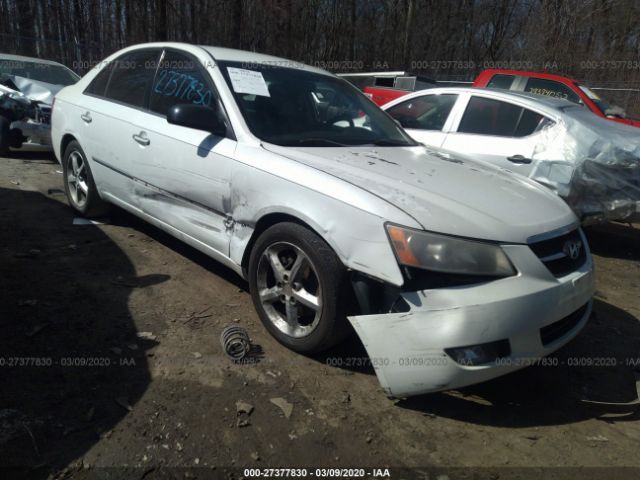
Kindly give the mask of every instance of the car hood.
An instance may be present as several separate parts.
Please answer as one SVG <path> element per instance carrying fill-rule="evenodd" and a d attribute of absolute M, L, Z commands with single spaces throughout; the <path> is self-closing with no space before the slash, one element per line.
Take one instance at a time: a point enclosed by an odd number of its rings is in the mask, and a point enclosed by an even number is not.
<path fill-rule="evenodd" d="M 31 100 L 41 102 L 50 105 L 53 103 L 54 96 L 64 87 L 61 85 L 57 85 L 15 75 L 6 75 L 3 77 L 11 83 L 11 88 L 16 87 L 14 90 Z"/>
<path fill-rule="evenodd" d="M 387 201 L 411 216 L 427 230 L 472 238 L 504 242 L 525 243 L 531 237 L 577 223 L 577 219 L 566 204 L 554 193 L 532 181 L 488 164 L 440 150 L 422 147 L 361 147 L 297 148 L 263 144 L 270 151 L 342 179 Z"/>

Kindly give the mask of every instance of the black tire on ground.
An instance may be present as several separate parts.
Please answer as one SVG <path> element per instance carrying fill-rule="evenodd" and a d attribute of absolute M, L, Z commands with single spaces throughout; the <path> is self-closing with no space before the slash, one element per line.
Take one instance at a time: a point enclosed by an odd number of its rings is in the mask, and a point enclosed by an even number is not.
<path fill-rule="evenodd" d="M 297 223 L 283 222 L 272 226 L 262 233 L 255 243 L 251 253 L 248 272 L 250 288 L 253 301 L 261 320 L 267 329 L 280 343 L 297 352 L 308 354 L 323 351 L 342 341 L 350 332 L 346 315 L 353 304 L 353 293 L 345 267 L 328 244 L 313 231 Z M 268 248 L 282 243 L 293 245 L 301 250 L 311 262 L 319 288 L 322 305 L 316 326 L 311 332 L 300 337 L 291 336 L 280 330 L 270 318 L 260 298 L 258 278 L 261 258 Z M 295 279 L 291 279 L 292 284 L 296 286 Z M 307 268 L 307 279 L 311 275 Z"/>
<path fill-rule="evenodd" d="M 10 123 L 8 119 L 3 116 L 0 116 L 0 156 L 5 156 L 9 153 L 10 141 Z"/>
<path fill-rule="evenodd" d="M 71 207 L 80 214 L 88 218 L 104 216 L 108 210 L 108 204 L 100 198 L 85 154 L 78 142 L 74 140 L 69 143 L 63 155 L 63 178 L 66 196 Z M 86 189 L 86 192 L 81 192 L 80 196 L 74 193 L 73 182 L 69 179 L 74 177 L 73 172 L 73 158 L 81 162 L 83 166 L 79 176 L 83 185 Z"/>

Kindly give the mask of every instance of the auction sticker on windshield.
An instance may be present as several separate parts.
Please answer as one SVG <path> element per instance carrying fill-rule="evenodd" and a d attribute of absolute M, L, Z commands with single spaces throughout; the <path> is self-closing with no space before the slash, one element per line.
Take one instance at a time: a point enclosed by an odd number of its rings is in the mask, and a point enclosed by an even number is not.
<path fill-rule="evenodd" d="M 227 68 L 233 88 L 236 93 L 244 93 L 270 97 L 269 91 L 263 77 L 261 72 L 231 67 Z"/>

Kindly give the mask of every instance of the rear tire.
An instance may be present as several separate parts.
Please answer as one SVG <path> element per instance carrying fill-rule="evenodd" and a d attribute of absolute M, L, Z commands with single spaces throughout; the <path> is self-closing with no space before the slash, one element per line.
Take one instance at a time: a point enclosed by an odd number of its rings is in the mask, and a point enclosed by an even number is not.
<path fill-rule="evenodd" d="M 63 160 L 63 175 L 65 191 L 70 205 L 75 211 L 88 218 L 104 216 L 108 210 L 108 204 L 101 199 L 98 193 L 86 156 L 79 143 L 74 140 L 69 143 L 64 153 Z"/>
<path fill-rule="evenodd" d="M 9 153 L 10 141 L 10 123 L 8 119 L 3 116 L 0 116 L 0 156 L 5 156 Z"/>
<path fill-rule="evenodd" d="M 248 270 L 251 295 L 256 309 L 265 327 L 280 343 L 297 352 L 308 354 L 325 350 L 343 340 L 350 332 L 346 316 L 353 299 L 351 286 L 344 266 L 329 245 L 315 233 L 303 226 L 295 223 L 283 222 L 270 227 L 259 236 L 252 250 Z"/>

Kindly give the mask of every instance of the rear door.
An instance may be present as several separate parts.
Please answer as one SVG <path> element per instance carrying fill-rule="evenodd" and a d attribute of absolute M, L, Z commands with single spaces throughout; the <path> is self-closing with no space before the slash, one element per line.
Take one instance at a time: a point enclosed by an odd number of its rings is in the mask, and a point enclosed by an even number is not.
<path fill-rule="evenodd" d="M 531 172 L 533 154 L 543 128 L 552 124 L 552 120 L 537 112 L 506 101 L 475 95 L 471 95 L 460 119 L 453 131 L 447 134 L 442 146 L 443 148 L 470 155 L 474 158 L 486 161 L 526 176 Z"/>
<path fill-rule="evenodd" d="M 445 139 L 447 127 L 452 123 L 452 112 L 458 98 L 458 94 L 427 94 L 421 96 L 413 97 L 387 109 L 387 113 L 399 122 L 409 135 L 417 141 L 429 146 L 441 147 Z"/>
<path fill-rule="evenodd" d="M 135 121 L 145 108 L 149 88 L 153 79 L 160 49 L 144 49 L 126 53 L 107 66 L 103 70 L 85 90 L 81 109 L 75 112 L 81 119 L 79 136 L 89 160 L 98 189 L 116 203 L 123 202 L 129 206 L 136 206 L 137 202 L 133 193 L 133 165 L 138 152 L 134 147 Z"/>

